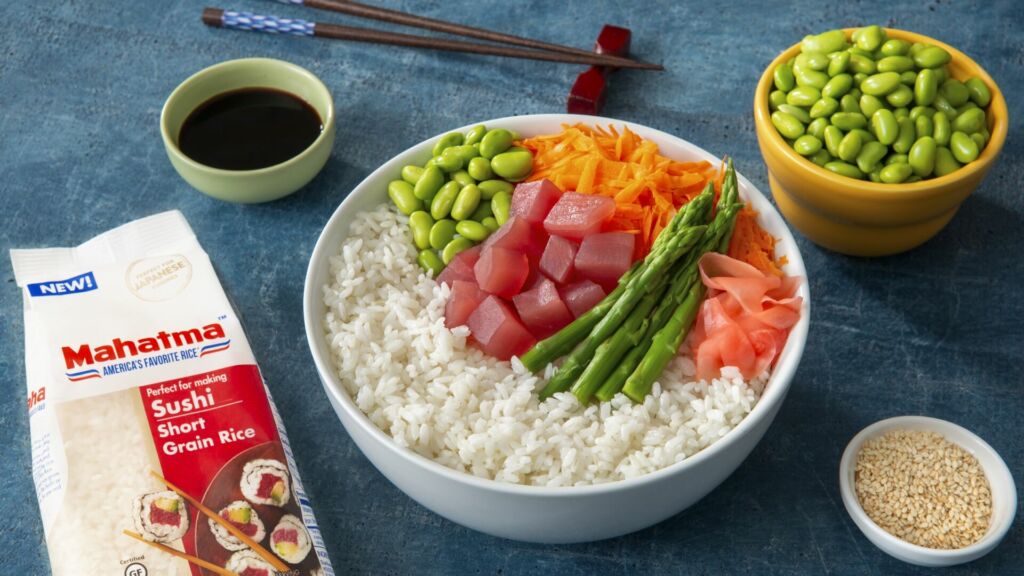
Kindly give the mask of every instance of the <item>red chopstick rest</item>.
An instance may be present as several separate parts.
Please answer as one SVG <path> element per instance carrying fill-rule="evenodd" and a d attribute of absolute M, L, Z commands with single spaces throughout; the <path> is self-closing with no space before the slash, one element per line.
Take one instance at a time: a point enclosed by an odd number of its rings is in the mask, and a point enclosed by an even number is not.
<path fill-rule="evenodd" d="M 571 89 L 567 102 L 567 109 L 569 113 L 594 115 L 599 114 L 604 105 L 607 86 L 607 78 L 608 74 L 618 69 L 614 67 L 592 66 L 578 76 Z M 605 24 L 595 44 L 594 53 L 620 56 L 626 56 L 629 52 L 631 33 L 630 29 Z"/>

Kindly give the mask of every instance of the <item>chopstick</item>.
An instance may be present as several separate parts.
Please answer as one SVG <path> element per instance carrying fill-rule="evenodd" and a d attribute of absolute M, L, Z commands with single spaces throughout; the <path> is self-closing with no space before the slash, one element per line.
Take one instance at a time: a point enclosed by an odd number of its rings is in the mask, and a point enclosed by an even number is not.
<path fill-rule="evenodd" d="M 137 533 L 129 530 L 123 530 L 123 534 L 150 546 L 169 554 L 216 573 L 222 576 L 239 576 L 237 573 L 197 557 L 188 554 L 160 543 L 154 542 L 147 540 Z"/>
<path fill-rule="evenodd" d="M 587 65 L 594 65 L 651 70 L 663 70 L 663 66 L 591 53 L 587 55 L 570 54 L 477 43 L 388 32 L 379 30 L 263 15 L 208 7 L 203 10 L 202 20 L 207 26 L 266 33 L 316 37 L 440 50 Z"/>
<path fill-rule="evenodd" d="M 250 537 L 245 534 L 233 524 L 223 518 L 218 514 L 164 478 L 155 471 L 151 470 L 150 474 L 186 500 L 208 517 L 227 529 L 233 536 L 241 541 L 259 555 L 279 572 L 286 572 L 290 569 L 273 554 L 264 548 Z"/>
<path fill-rule="evenodd" d="M 586 56 L 591 56 L 594 52 L 573 47 L 503 33 L 420 16 L 396 10 L 380 8 L 346 0 L 276 0 L 281 3 L 303 5 L 307 7 L 335 12 L 407 26 L 414 27 L 495 42 L 508 44 L 549 51 Z M 638 61 L 626 57 L 611 55 L 605 55 L 610 59 L 616 59 L 624 64 Z"/>

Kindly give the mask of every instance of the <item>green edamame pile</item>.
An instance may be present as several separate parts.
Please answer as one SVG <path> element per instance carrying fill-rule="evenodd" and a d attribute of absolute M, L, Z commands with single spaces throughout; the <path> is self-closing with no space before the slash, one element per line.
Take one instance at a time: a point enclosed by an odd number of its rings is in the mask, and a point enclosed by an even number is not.
<path fill-rule="evenodd" d="M 481 242 L 508 220 L 515 182 L 525 179 L 533 169 L 533 155 L 528 149 L 512 145 L 519 135 L 502 128 L 488 129 L 483 125 L 477 125 L 465 134 L 454 132 L 443 135 L 433 147 L 432 157 L 424 166 L 408 165 L 401 169 L 401 178 L 388 183 L 388 194 L 400 212 L 408 216 L 414 243 L 419 251 L 418 262 L 424 270 L 432 272 L 435 279 L 456 254 Z"/>
<path fill-rule="evenodd" d="M 976 159 L 990 138 L 985 110 L 991 99 L 990 89 L 976 76 L 963 81 L 949 75 L 950 53 L 938 46 L 888 38 L 884 29 L 875 25 L 855 30 L 848 39 L 841 29 L 804 37 L 799 55 L 773 70 L 775 89 L 769 95 L 772 123 L 798 154 L 839 175 L 885 183 L 904 183 L 945 175 Z"/>

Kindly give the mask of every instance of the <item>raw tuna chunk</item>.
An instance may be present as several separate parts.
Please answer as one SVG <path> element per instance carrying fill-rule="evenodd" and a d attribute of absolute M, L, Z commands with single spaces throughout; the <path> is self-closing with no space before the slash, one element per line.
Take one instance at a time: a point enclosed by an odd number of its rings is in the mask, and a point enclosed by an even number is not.
<path fill-rule="evenodd" d="M 513 192 L 510 216 L 520 217 L 534 224 L 542 223 L 550 210 L 556 203 L 562 195 L 561 190 L 551 181 L 546 179 L 538 181 L 518 184 Z"/>
<path fill-rule="evenodd" d="M 578 317 L 587 312 L 607 296 L 604 289 L 599 285 L 589 280 L 584 280 L 579 282 L 568 285 L 561 290 L 561 294 L 563 301 L 574 317 Z"/>
<path fill-rule="evenodd" d="M 544 227 L 549 234 L 562 236 L 573 239 L 579 240 L 591 234 L 599 232 L 602 223 L 612 216 L 615 210 L 614 200 L 608 197 L 566 192 L 550 210 L 543 222 Z"/>
<path fill-rule="evenodd" d="M 592 234 L 583 239 L 574 261 L 575 269 L 579 274 L 604 286 L 613 285 L 631 266 L 635 240 L 632 234 L 620 232 L 609 232 Z"/>
<path fill-rule="evenodd" d="M 514 313 L 504 301 L 493 295 L 487 297 L 468 318 L 467 324 L 475 341 L 485 353 L 502 360 L 508 360 L 514 355 L 522 355 L 534 345 L 535 339 L 516 317 Z"/>
<path fill-rule="evenodd" d="M 547 242 L 548 236 L 545 230 L 540 226 L 531 224 L 523 218 L 517 217 L 511 217 L 506 223 L 497 230 L 484 242 L 483 247 L 496 247 L 523 252 L 529 255 L 539 257 L 542 253 Z"/>
<path fill-rule="evenodd" d="M 550 280 L 544 279 L 533 289 L 520 293 L 513 298 L 513 302 L 522 321 L 535 337 L 544 338 L 556 332 L 573 320 L 573 316 L 562 300 L 554 283 Z"/>
<path fill-rule="evenodd" d="M 560 284 L 567 282 L 573 272 L 574 262 L 579 245 L 571 240 L 558 236 L 550 236 L 545 249 L 539 263 L 540 270 L 547 276 Z"/>
<path fill-rule="evenodd" d="M 498 247 L 490 247 L 483 250 L 480 257 L 473 269 L 476 282 L 479 287 L 486 292 L 508 298 L 518 294 L 525 282 L 529 273 L 529 266 L 527 256 L 521 252 Z"/>
<path fill-rule="evenodd" d="M 451 287 L 451 293 L 445 308 L 445 327 L 451 328 L 465 324 L 471 314 L 488 295 L 478 287 L 475 281 L 455 280 Z"/>
<path fill-rule="evenodd" d="M 444 269 L 437 279 L 437 283 L 447 284 L 452 288 L 454 280 L 461 280 L 475 282 L 473 268 L 480 257 L 481 247 L 477 246 L 458 253 Z"/>

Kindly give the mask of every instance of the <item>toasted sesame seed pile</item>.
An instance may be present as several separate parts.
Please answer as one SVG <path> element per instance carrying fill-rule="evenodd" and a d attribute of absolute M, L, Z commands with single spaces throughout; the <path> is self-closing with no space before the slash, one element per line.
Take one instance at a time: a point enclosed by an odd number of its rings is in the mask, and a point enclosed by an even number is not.
<path fill-rule="evenodd" d="M 988 529 L 992 510 L 992 502 L 989 484 L 977 459 L 958 445 L 946 440 L 941 434 L 927 431 L 894 430 L 864 443 L 858 455 L 855 472 L 855 490 L 862 508 L 873 521 L 885 530 L 903 540 L 921 546 L 938 549 L 954 549 L 966 547 L 981 539 Z"/>

